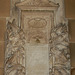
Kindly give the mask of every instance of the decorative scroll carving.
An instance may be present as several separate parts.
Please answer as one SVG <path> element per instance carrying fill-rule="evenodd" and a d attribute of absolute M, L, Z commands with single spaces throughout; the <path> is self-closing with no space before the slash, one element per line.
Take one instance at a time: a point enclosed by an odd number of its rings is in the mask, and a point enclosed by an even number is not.
<path fill-rule="evenodd" d="M 20 3 L 19 3 L 15 6 L 24 6 L 22 5 L 29 6 L 44 6 L 42 7 L 47 6 L 53 6 L 57 7 L 58 5 L 48 0 L 27 0 L 25 1 L 24 1 Z"/>
<path fill-rule="evenodd" d="M 51 47 L 50 50 L 50 55 L 49 53 L 50 57 L 50 75 L 70 75 L 70 58 L 69 45 L 68 34 L 67 25 L 66 24 L 62 24 L 62 23 L 58 25 L 53 28 L 51 33 L 50 46 Z"/>
<path fill-rule="evenodd" d="M 16 26 L 15 24 L 15 20 L 14 19 L 12 23 L 8 22 L 7 27 L 7 40 L 6 38 L 7 42 L 6 45 L 5 58 L 5 75 L 25 75 L 25 47 L 24 49 L 25 43 L 25 36 L 23 30 Z"/>
<path fill-rule="evenodd" d="M 47 24 L 46 20 L 42 18 L 32 18 L 34 19 L 30 19 L 28 23 L 29 25 L 29 27 L 34 28 L 44 28 Z"/>

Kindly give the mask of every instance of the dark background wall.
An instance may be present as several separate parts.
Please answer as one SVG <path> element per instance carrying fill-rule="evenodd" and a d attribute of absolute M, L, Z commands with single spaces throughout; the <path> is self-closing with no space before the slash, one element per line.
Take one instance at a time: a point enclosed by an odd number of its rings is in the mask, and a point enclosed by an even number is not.
<path fill-rule="evenodd" d="M 72 69 L 71 67 L 72 71 L 71 69 L 71 75 L 75 75 L 75 0 L 65 0 L 65 15 L 67 19 L 68 17 L 69 23 L 69 35 L 70 41 L 70 45 L 71 59 L 71 63 Z"/>

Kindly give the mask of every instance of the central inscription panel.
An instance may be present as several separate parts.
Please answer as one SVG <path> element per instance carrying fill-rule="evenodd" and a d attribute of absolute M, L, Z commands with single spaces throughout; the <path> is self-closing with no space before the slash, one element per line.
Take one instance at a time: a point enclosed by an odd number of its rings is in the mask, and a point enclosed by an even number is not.
<path fill-rule="evenodd" d="M 51 26 L 53 23 L 53 13 L 51 12 L 30 12 L 22 11 L 22 18 L 21 27 L 25 33 L 26 45 L 26 65 L 25 63 L 26 67 L 26 75 L 49 75 L 49 48 L 48 48 L 50 36 Z"/>
<path fill-rule="evenodd" d="M 49 75 L 49 58 L 48 49 L 48 45 L 43 45 L 45 46 L 28 46 L 26 52 L 26 75 Z"/>

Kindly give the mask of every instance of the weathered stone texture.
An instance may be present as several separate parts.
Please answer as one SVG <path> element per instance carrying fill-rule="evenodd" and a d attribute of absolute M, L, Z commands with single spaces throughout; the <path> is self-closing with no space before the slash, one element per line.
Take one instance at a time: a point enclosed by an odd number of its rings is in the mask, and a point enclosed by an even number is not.
<path fill-rule="evenodd" d="M 53 56 L 53 68 L 51 72 L 50 71 L 50 75 L 51 73 L 55 75 L 70 75 L 70 66 L 71 68 L 70 63 L 70 57 L 69 44 L 68 34 L 67 25 L 66 24 L 62 24 L 62 23 L 54 27 L 51 33 L 50 46 L 51 46 L 50 53 L 50 57 L 52 58 Z"/>
<path fill-rule="evenodd" d="M 25 62 L 25 50 L 24 45 L 25 47 L 25 36 L 23 30 L 19 29 L 19 27 L 13 24 L 15 22 L 13 21 L 12 23 L 8 22 L 7 27 L 7 36 L 6 41 L 7 39 L 6 45 L 5 58 L 5 75 L 13 75 L 11 74 L 15 75 L 16 74 L 21 75 L 25 75 L 25 64 L 24 66 Z"/>
<path fill-rule="evenodd" d="M 34 46 L 27 46 L 26 53 L 26 74 L 29 75 L 37 75 L 35 74 L 40 75 L 49 75 L 49 56 L 48 49 L 48 45 L 40 46 L 36 46 L 38 45 Z"/>
<path fill-rule="evenodd" d="M 69 47 L 68 31 L 67 20 L 65 19 L 64 12 L 64 0 L 61 1 L 57 0 L 53 2 L 54 1 L 42 0 L 25 0 L 27 1 L 21 0 L 12 0 L 11 3 L 11 14 L 10 18 L 7 19 L 7 36 L 6 40 L 7 40 L 6 46 L 5 57 L 5 75 L 40 75 L 70 75 L 70 56 Z M 57 4 L 55 3 L 59 3 L 59 5 Z"/>

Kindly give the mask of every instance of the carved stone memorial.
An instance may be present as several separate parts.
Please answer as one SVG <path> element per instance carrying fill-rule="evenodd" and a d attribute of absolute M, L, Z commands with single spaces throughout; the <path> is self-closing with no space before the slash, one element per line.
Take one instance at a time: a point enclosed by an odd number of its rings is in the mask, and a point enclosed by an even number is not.
<path fill-rule="evenodd" d="M 64 11 L 61 5 L 63 4 L 63 1 L 61 2 L 62 4 L 51 1 L 47 0 L 11 0 L 11 7 L 10 16 L 11 17 L 7 18 L 7 28 L 6 37 L 7 43 L 6 41 L 5 59 L 5 75 L 70 75 L 70 53 L 69 48 L 68 29 L 67 21 L 63 15 L 61 17 L 61 11 L 64 15 L 63 11 Z M 61 8 L 62 10 L 62 11 L 60 10 Z M 60 17 L 62 18 L 59 18 Z"/>

